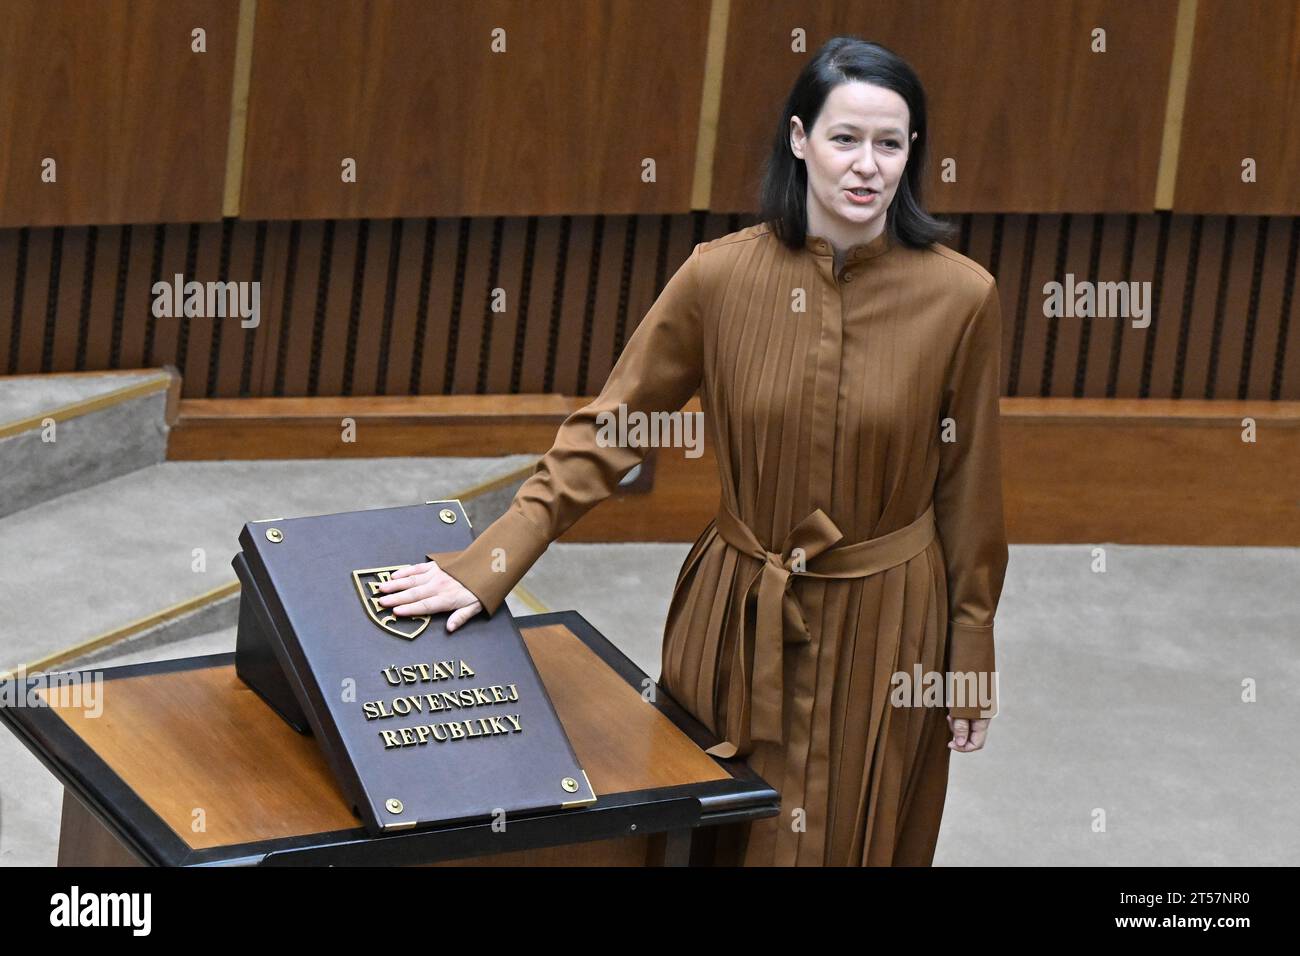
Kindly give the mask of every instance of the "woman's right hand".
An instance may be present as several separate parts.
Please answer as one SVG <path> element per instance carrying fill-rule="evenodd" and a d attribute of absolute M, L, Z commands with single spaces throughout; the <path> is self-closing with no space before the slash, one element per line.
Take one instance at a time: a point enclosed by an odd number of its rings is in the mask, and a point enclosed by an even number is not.
<path fill-rule="evenodd" d="M 414 616 L 452 611 L 446 621 L 446 631 L 452 632 L 483 608 L 476 596 L 458 581 L 440 569 L 435 560 L 403 567 L 392 573 L 389 581 L 380 583 L 379 590 L 385 592 L 379 603 L 399 616 Z"/>

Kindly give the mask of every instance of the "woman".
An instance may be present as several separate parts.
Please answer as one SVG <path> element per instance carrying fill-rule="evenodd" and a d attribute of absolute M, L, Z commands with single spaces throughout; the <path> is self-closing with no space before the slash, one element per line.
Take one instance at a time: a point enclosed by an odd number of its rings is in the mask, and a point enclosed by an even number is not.
<path fill-rule="evenodd" d="M 678 576 L 665 631 L 660 684 L 723 740 L 710 753 L 743 758 L 783 795 L 781 815 L 730 830 L 719 861 L 759 865 L 930 865 L 943 809 L 950 752 L 982 749 L 992 708 L 987 688 L 994 666 L 992 625 L 1008 560 L 1001 501 L 998 428 L 1000 313 L 994 280 L 983 268 L 934 241 L 945 229 L 919 202 L 927 132 L 924 93 L 908 64 L 878 45 L 845 36 L 828 42 L 801 73 L 789 97 L 764 177 L 762 223 L 696 246 L 638 326 L 596 400 L 570 416 L 507 512 L 450 561 L 415 565 L 395 574 L 383 602 L 401 614 L 451 612 L 450 631 L 482 609 L 492 614 L 549 543 L 612 491 L 645 450 L 597 443 L 601 413 L 677 411 L 698 388 L 720 470 L 722 507 L 694 544 Z M 945 672 L 978 676 L 981 695 L 921 701 L 901 691 Z"/>

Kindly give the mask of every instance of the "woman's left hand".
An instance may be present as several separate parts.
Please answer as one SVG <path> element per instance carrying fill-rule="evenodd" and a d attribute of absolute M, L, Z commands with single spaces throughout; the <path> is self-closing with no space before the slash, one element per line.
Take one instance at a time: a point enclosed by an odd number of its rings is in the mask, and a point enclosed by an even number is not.
<path fill-rule="evenodd" d="M 947 720 L 954 738 L 948 743 L 948 747 L 957 752 L 973 752 L 983 748 L 987 736 L 990 719 L 975 719 L 955 718 L 948 714 Z"/>

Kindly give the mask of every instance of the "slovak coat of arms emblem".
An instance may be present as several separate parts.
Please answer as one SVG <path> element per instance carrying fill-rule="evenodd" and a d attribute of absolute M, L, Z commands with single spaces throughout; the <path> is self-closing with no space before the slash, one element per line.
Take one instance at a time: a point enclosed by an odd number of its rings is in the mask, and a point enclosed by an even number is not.
<path fill-rule="evenodd" d="M 385 607 L 379 602 L 384 593 L 378 589 L 380 584 L 389 580 L 392 573 L 405 565 L 354 570 L 352 574 L 362 604 L 370 620 L 391 634 L 411 641 L 423 632 L 431 621 L 431 615 L 397 616 L 392 607 Z"/>

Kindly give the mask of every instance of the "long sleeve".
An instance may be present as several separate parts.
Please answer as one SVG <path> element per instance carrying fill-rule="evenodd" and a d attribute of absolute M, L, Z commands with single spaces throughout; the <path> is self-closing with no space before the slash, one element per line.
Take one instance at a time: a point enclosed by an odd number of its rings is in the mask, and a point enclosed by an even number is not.
<path fill-rule="evenodd" d="M 996 285 L 991 283 L 983 300 L 964 331 L 953 360 L 941 418 L 953 418 L 955 441 L 940 442 L 940 463 L 934 498 L 935 516 L 947 567 L 949 637 L 947 669 L 961 682 L 961 674 L 978 673 L 977 691 L 984 687 L 996 699 L 994 641 L 994 618 L 1003 586 L 1008 557 L 1002 498 L 999 417 L 1001 326 L 1000 305 Z M 952 717 L 973 718 L 990 715 L 977 706 L 950 707 Z"/>
<path fill-rule="evenodd" d="M 490 616 L 551 543 L 595 505 L 613 493 L 623 476 L 644 459 L 647 447 L 602 446 L 598 439 L 604 412 L 617 418 L 620 403 L 628 413 L 677 412 L 701 385 L 703 365 L 702 313 L 699 276 L 701 244 L 697 244 L 684 264 L 672 276 L 626 344 L 599 395 L 593 401 L 569 415 L 561 425 L 552 446 L 519 489 L 506 512 L 486 527 L 464 551 L 428 554 L 446 572 L 473 592 Z"/>

